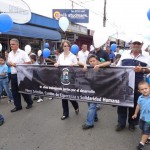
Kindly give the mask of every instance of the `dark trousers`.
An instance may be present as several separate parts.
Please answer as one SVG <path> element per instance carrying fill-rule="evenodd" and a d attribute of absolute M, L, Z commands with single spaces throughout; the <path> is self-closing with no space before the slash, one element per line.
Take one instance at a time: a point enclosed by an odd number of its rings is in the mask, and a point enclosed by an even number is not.
<path fill-rule="evenodd" d="M 14 99 L 14 103 L 15 107 L 18 107 L 16 108 L 21 107 L 22 107 L 21 100 L 21 94 L 19 92 L 18 82 L 17 78 L 17 74 L 12 74 L 11 77 L 11 82 L 12 94 Z M 22 94 L 23 97 L 27 104 L 28 105 L 32 105 L 33 102 L 31 98 L 31 95 L 26 94 Z"/>
<path fill-rule="evenodd" d="M 65 116 L 69 116 L 69 110 L 68 103 L 68 99 L 62 99 L 63 115 Z M 76 111 L 79 107 L 78 103 L 75 101 L 71 100 L 70 103 L 71 101 L 73 108 L 74 106 L 74 108 Z"/>
<path fill-rule="evenodd" d="M 126 122 L 128 117 L 128 123 L 131 125 L 138 125 L 139 121 L 139 113 L 137 117 L 138 118 L 132 119 L 132 117 L 134 114 L 137 103 L 138 98 L 140 95 L 140 93 L 136 92 L 135 91 L 134 98 L 134 106 L 135 107 L 131 108 L 126 107 L 118 106 L 117 114 L 118 112 L 118 125 L 125 126 L 126 126 Z"/>

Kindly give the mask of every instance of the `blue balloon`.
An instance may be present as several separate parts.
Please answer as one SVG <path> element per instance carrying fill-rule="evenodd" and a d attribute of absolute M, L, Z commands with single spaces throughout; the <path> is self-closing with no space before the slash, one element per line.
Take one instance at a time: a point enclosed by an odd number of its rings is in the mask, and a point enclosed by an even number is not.
<path fill-rule="evenodd" d="M 150 22 L 150 8 L 147 12 L 147 16 Z"/>
<path fill-rule="evenodd" d="M 71 52 L 76 55 L 78 53 L 79 49 L 78 45 L 74 44 L 71 46 Z"/>
<path fill-rule="evenodd" d="M 49 43 L 44 43 L 44 48 L 49 48 Z"/>
<path fill-rule="evenodd" d="M 111 49 L 113 51 L 115 51 L 117 47 L 117 45 L 115 44 L 111 44 L 110 50 Z"/>
<path fill-rule="evenodd" d="M 48 58 L 50 55 L 50 50 L 47 48 L 46 47 L 43 51 L 43 58 Z"/>
<path fill-rule="evenodd" d="M 6 14 L 0 14 L 0 32 L 8 32 L 10 29 L 11 31 L 11 29 L 13 26 L 13 22 L 10 16 Z"/>

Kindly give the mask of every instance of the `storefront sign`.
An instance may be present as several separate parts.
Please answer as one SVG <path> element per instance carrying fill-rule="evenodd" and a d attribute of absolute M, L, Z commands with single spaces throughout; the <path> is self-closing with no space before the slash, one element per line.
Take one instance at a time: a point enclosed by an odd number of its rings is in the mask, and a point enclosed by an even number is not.
<path fill-rule="evenodd" d="M 87 9 L 53 9 L 52 12 L 53 10 L 52 15 L 53 13 L 53 18 L 58 19 L 61 17 L 66 17 L 68 18 L 70 22 L 77 23 L 88 23 L 89 21 L 89 10 Z"/>
<path fill-rule="evenodd" d="M 81 34 L 87 35 L 88 33 L 87 27 L 82 26 L 77 24 L 70 24 L 67 30 L 67 31 Z"/>
<path fill-rule="evenodd" d="M 0 13 L 6 13 L 12 18 L 13 22 L 20 24 L 24 24 L 30 21 L 31 17 L 31 12 L 29 7 L 24 1 L 20 0 L 1 0 L 0 3 Z"/>

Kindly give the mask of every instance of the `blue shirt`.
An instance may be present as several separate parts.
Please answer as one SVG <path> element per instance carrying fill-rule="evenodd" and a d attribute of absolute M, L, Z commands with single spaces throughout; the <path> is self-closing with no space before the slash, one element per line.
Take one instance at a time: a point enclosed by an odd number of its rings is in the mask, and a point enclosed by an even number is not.
<path fill-rule="evenodd" d="M 150 95 L 146 97 L 142 95 L 138 98 L 138 102 L 137 103 L 139 104 L 140 108 L 140 119 L 142 120 L 150 123 Z"/>
<path fill-rule="evenodd" d="M 5 63 L 4 65 L 0 65 L 0 74 L 6 73 L 6 75 L 7 77 L 8 67 Z M 6 77 L 4 76 L 0 76 L 0 78 Z"/>

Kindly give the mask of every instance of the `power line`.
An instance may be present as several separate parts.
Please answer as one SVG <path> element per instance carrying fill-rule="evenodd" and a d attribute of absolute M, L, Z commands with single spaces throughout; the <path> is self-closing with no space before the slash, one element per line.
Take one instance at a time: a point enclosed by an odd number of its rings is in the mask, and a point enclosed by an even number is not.
<path fill-rule="evenodd" d="M 104 14 L 99 12 L 96 12 L 90 8 L 88 8 L 86 5 L 85 7 L 86 3 L 85 2 L 87 1 L 83 2 L 78 0 L 74 1 L 76 0 L 68 0 L 72 2 L 72 5 L 75 4 L 78 6 L 79 6 L 85 9 L 89 9 L 90 11 L 91 12 L 94 14 L 99 16 L 103 18 Z M 105 22 L 106 20 L 109 24 L 110 25 L 114 28 L 116 29 L 120 28 L 115 24 L 113 23 L 107 18 L 105 18 Z"/>

